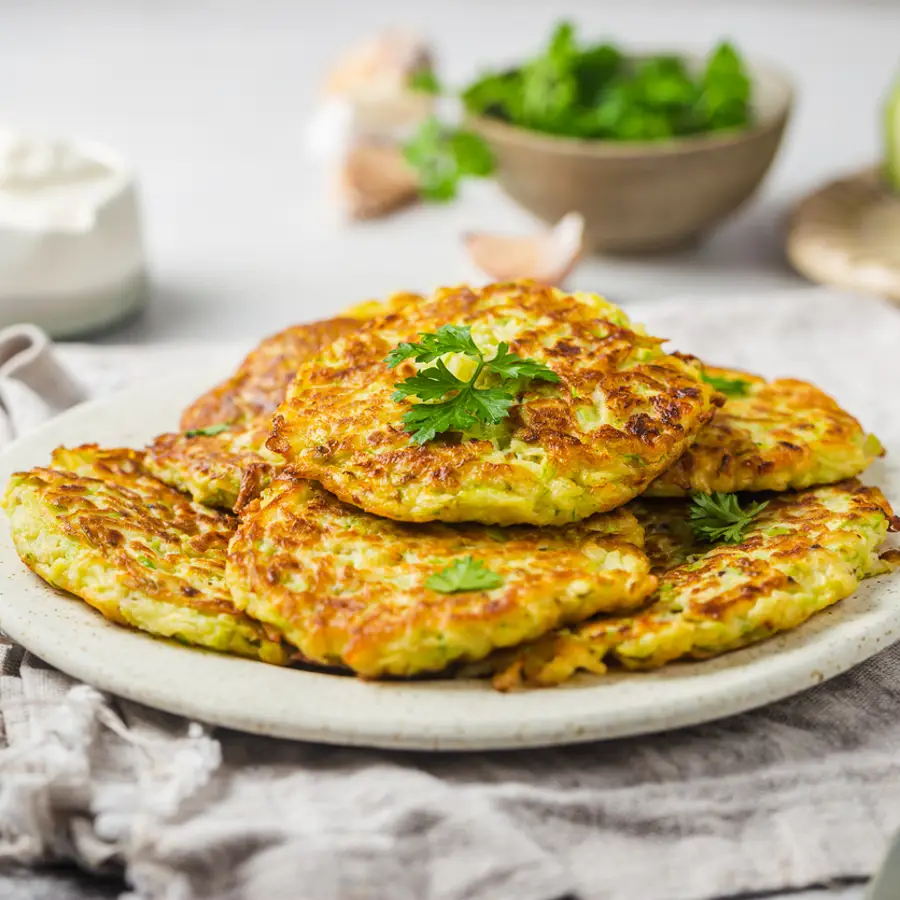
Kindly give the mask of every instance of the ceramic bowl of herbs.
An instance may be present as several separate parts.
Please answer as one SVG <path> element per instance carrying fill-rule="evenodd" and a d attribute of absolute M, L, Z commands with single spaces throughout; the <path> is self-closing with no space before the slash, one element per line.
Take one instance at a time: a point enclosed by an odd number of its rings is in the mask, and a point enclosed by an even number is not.
<path fill-rule="evenodd" d="M 670 249 L 696 241 L 746 201 L 760 185 L 777 152 L 791 110 L 793 90 L 788 79 L 771 67 L 749 64 L 731 44 L 721 43 L 705 57 L 664 53 L 628 55 L 612 44 L 580 45 L 570 23 L 558 25 L 545 51 L 515 68 L 485 74 L 461 92 L 467 135 L 481 137 L 493 157 L 493 174 L 512 199 L 550 223 L 575 210 L 584 216 L 586 249 L 610 252 L 650 252 Z M 475 154 L 482 176 L 487 166 Z"/>

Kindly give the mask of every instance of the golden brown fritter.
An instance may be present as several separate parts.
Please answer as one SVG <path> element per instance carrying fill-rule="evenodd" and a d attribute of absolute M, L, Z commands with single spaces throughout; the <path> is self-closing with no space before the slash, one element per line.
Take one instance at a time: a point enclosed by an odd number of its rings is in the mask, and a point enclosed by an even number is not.
<path fill-rule="evenodd" d="M 264 489 L 283 466 L 283 459 L 265 448 L 265 442 L 269 433 L 269 416 L 262 416 L 249 422 L 228 427 L 224 432 L 208 435 L 165 434 L 156 438 L 146 451 L 146 466 L 149 472 L 166 484 L 188 493 L 198 502 L 205 505 L 237 512 Z"/>
<path fill-rule="evenodd" d="M 357 332 L 339 339 L 301 367 L 274 419 L 270 447 L 301 475 L 318 481 L 342 499 L 377 514 L 404 521 L 477 521 L 500 524 L 564 524 L 622 504 L 643 490 L 684 451 L 712 415 L 716 396 L 690 362 L 661 352 L 661 340 L 642 334 L 617 307 L 592 294 L 572 294 L 522 281 L 473 289 L 466 287 L 439 290 L 430 303 L 389 314 L 363 324 Z M 394 401 L 395 384 L 418 370 L 411 359 L 390 370 L 383 359 L 399 344 L 448 324 L 468 326 L 477 346 L 489 357 L 503 341 L 514 353 L 550 366 L 560 382 L 532 381 L 521 390 L 508 418 L 461 433 L 445 433 L 420 446 L 412 442 L 401 421 L 413 400 Z M 458 354 L 444 360 L 457 377 L 468 378 L 476 363 Z"/>
<path fill-rule="evenodd" d="M 250 353 L 233 375 L 197 399 L 181 414 L 180 427 L 184 432 L 222 423 L 242 423 L 262 414 L 272 413 L 283 397 L 286 389 L 294 375 L 298 360 L 306 359 L 336 338 L 357 328 L 359 322 L 352 318 L 341 317 L 319 322 L 293 326 L 266 339 Z"/>
<path fill-rule="evenodd" d="M 237 606 L 273 625 L 311 661 L 325 665 L 343 664 L 368 677 L 441 671 L 457 660 L 480 660 L 496 647 L 512 646 L 534 638 L 563 623 L 579 621 L 599 611 L 630 610 L 640 605 L 656 585 L 641 549 L 642 532 L 633 516 L 624 510 L 596 516 L 578 524 L 552 529 L 513 527 L 505 529 L 473 525 L 414 525 L 384 520 L 342 503 L 316 484 L 284 474 L 244 512 L 229 551 L 227 578 Z M 492 588 L 444 594 L 430 586 L 427 579 L 468 558 L 484 564 L 501 582 Z"/>
<path fill-rule="evenodd" d="M 644 497 L 679 497 L 693 492 L 787 490 L 832 483 L 860 474 L 883 450 L 875 435 L 867 435 L 856 420 L 816 386 L 793 379 L 780 379 L 770 382 L 749 373 L 716 367 L 705 367 L 706 376 L 728 385 L 729 397 L 710 423 L 700 430 L 693 444 L 672 466 L 650 484 Z M 200 502 L 226 509 L 237 509 L 258 493 L 283 466 L 283 457 L 264 448 L 270 419 L 266 416 L 213 436 L 162 435 L 148 450 L 148 467 L 166 483 L 187 491 Z"/>
<path fill-rule="evenodd" d="M 876 550 L 894 521 L 892 511 L 879 490 L 852 480 L 832 486 L 773 496 L 739 544 L 711 546 L 695 542 L 688 524 L 688 502 L 640 500 L 630 506 L 646 530 L 645 547 L 660 581 L 649 608 L 632 616 L 599 618 L 549 636 L 530 646 L 491 661 L 497 675 L 494 685 L 505 690 L 518 684 L 556 685 L 581 670 L 602 674 L 610 658 L 630 669 L 654 668 L 680 658 L 704 659 L 736 649 L 800 625 L 813 615 L 853 593 L 861 580 L 889 569 Z"/>
<path fill-rule="evenodd" d="M 2 505 L 9 517 L 15 546 L 25 564 L 50 584 L 81 597 L 110 620 L 186 643 L 281 664 L 287 661 L 287 650 L 275 631 L 234 608 L 224 577 L 227 545 L 237 526 L 233 516 L 203 508 L 145 473 L 141 452 L 123 449 L 103 450 L 94 445 L 54 451 L 51 466 L 12 475 Z"/>
<path fill-rule="evenodd" d="M 180 427 L 184 432 L 214 425 L 244 423 L 272 413 L 283 399 L 288 386 L 299 366 L 336 338 L 354 331 L 361 321 L 389 310 L 420 302 L 422 298 L 415 294 L 397 293 L 384 302 L 368 301 L 346 310 L 340 317 L 290 327 L 266 339 L 248 355 L 233 375 L 197 399 L 181 414 Z"/>
<path fill-rule="evenodd" d="M 266 339 L 250 353 L 233 375 L 196 400 L 181 416 L 182 432 L 159 435 L 146 450 L 146 466 L 151 473 L 165 483 L 187 492 L 200 503 L 222 509 L 238 511 L 264 488 L 283 465 L 282 457 L 265 449 L 272 411 L 283 401 L 287 387 L 298 367 L 338 336 L 354 331 L 361 321 L 382 313 L 423 301 L 419 294 L 397 293 L 384 302 L 368 301 L 348 309 L 338 318 L 291 327 Z"/>
<path fill-rule="evenodd" d="M 770 382 L 749 373 L 706 366 L 706 377 L 726 387 L 728 399 L 709 424 L 702 429 L 693 445 L 677 461 L 648 487 L 645 497 L 684 496 L 693 492 L 781 491 L 837 482 L 860 474 L 883 450 L 875 435 L 867 435 L 856 420 L 827 395 L 811 384 L 793 379 L 781 379 Z"/>

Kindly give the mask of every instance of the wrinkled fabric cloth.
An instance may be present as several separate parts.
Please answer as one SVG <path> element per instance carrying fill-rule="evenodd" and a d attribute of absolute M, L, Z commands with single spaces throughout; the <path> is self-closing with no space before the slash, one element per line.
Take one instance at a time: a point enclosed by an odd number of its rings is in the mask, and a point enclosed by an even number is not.
<path fill-rule="evenodd" d="M 133 900 L 547 900 L 569 895 L 585 900 L 704 900 L 865 879 L 879 863 L 900 816 L 900 646 L 888 650 L 847 674 L 786 701 L 720 722 L 661 735 L 549 750 L 467 754 L 401 753 L 277 741 L 213 729 L 106 696 L 51 669 L 20 648 L 5 643 L 0 650 L 0 858 L 32 864 L 66 858 L 96 872 L 126 871 Z M 776 296 L 696 303 L 688 299 L 628 309 L 635 319 L 711 362 L 812 379 L 849 407 L 890 446 L 900 447 L 900 418 L 892 392 L 900 377 L 900 312 L 876 301 L 810 290 Z M 81 349 L 81 368 L 113 351 Z M 13 433 L 18 433 L 14 413 L 3 403 Z"/>

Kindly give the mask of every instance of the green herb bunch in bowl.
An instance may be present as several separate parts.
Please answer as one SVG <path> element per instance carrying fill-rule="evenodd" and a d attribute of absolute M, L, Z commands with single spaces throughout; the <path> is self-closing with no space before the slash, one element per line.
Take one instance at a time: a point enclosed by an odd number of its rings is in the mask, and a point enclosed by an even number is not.
<path fill-rule="evenodd" d="M 670 53 L 628 54 L 610 43 L 581 44 L 571 23 L 558 25 L 543 53 L 514 67 L 487 73 L 460 92 L 465 118 L 462 132 L 443 131 L 445 150 L 451 135 L 463 135 L 460 154 L 445 153 L 443 171 L 455 178 L 492 173 L 509 196 L 544 220 L 554 222 L 571 211 L 581 212 L 585 220 L 585 242 L 588 249 L 616 252 L 658 251 L 695 241 L 745 202 L 760 184 L 779 147 L 793 101 L 790 82 L 773 68 L 749 63 L 729 43 L 721 43 L 705 57 Z M 435 142 L 418 145 L 414 166 L 431 156 Z M 477 137 L 485 144 L 481 153 L 474 150 Z M 443 199 L 453 194 L 444 179 Z M 430 123 L 433 138 L 439 125 Z M 439 89 L 433 78 L 427 88 Z"/>
<path fill-rule="evenodd" d="M 701 68 L 694 72 L 683 57 L 667 54 L 628 58 L 614 45 L 607 43 L 581 48 L 578 44 L 571 23 L 559 24 L 545 53 L 513 70 L 485 75 L 467 88 L 462 96 L 467 111 L 474 116 L 485 116 L 524 129 L 566 137 L 612 141 L 645 142 L 748 128 L 753 118 L 751 103 L 751 80 L 743 60 L 729 43 L 720 44 Z"/>

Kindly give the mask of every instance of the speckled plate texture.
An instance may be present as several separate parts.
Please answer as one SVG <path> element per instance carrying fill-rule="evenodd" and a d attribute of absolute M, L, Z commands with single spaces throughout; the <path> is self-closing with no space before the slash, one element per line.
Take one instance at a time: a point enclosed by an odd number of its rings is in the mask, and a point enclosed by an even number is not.
<path fill-rule="evenodd" d="M 799 202 L 792 213 L 786 240 L 786 252 L 793 266 L 802 274 L 816 282 L 878 294 L 900 302 L 900 196 L 888 190 L 877 169 L 871 168 L 827 184 Z"/>
<path fill-rule="evenodd" d="M 14 639 L 58 669 L 97 687 L 160 709 L 247 732 L 328 743 L 431 750 L 472 750 L 565 744 L 659 731 L 712 720 L 774 701 L 833 677 L 874 654 L 900 636 L 900 579 L 880 578 L 864 584 L 857 594 L 793 632 L 713 661 L 677 665 L 652 673 L 581 677 L 564 687 L 500 694 L 481 681 L 439 680 L 402 683 L 368 683 L 354 678 L 281 668 L 188 648 L 110 624 L 80 601 L 47 586 L 20 564 L 5 525 L 0 530 L 0 627 Z M 96 441 L 102 444 L 141 446 L 149 437 L 175 426 L 177 411 L 215 379 L 206 374 L 172 383 L 147 384 L 67 412 L 9 447 L 0 458 L 0 479 L 44 461 L 56 445 Z M 868 478 L 900 497 L 900 472 L 879 461 Z"/>

